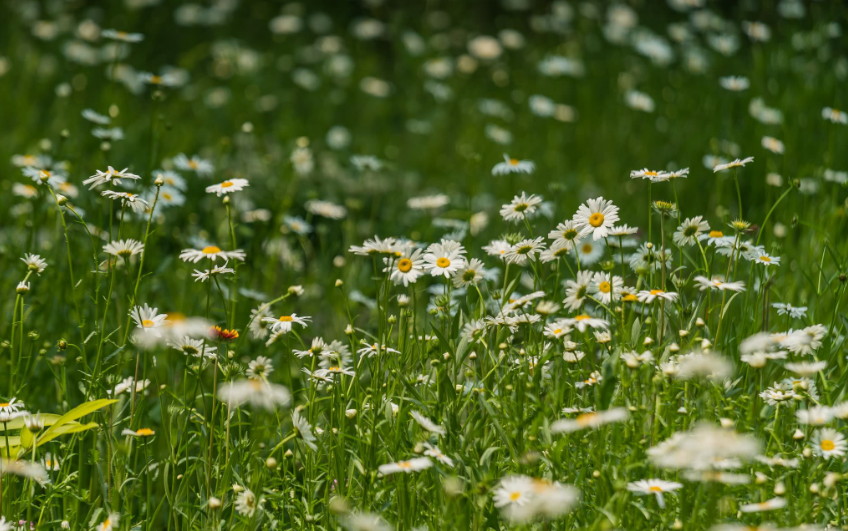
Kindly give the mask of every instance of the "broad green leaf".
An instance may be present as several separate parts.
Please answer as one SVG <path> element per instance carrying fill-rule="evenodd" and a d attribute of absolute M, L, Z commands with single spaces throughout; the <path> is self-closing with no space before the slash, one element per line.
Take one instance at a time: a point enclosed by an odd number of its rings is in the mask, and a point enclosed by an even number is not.
<path fill-rule="evenodd" d="M 0 423 L 0 432 L 7 430 L 18 430 L 23 428 L 25 424 L 23 417 L 18 417 L 6 423 Z M 61 416 L 57 414 L 44 414 L 40 414 L 45 426 L 52 426 Z"/>
<path fill-rule="evenodd" d="M 28 449 L 32 447 L 34 441 L 34 437 L 32 432 L 28 428 L 24 427 L 20 433 L 20 445 L 24 448 Z"/>
<path fill-rule="evenodd" d="M 76 433 L 95 428 L 99 426 L 95 421 L 88 424 L 70 423 L 58 428 L 53 432 L 49 434 L 47 433 L 38 439 L 37 446 L 40 446 L 62 435 Z"/>
<path fill-rule="evenodd" d="M 118 401 L 114 399 L 99 399 L 82 404 L 61 416 L 54 424 L 39 437 L 38 444 L 42 444 L 42 441 L 46 441 L 51 440 L 58 435 L 52 435 L 63 426 L 82 417 Z"/>
<path fill-rule="evenodd" d="M 5 448 L 8 442 L 9 447 L 14 447 L 20 445 L 20 436 L 10 436 L 8 437 L 0 437 L 0 448 Z"/>

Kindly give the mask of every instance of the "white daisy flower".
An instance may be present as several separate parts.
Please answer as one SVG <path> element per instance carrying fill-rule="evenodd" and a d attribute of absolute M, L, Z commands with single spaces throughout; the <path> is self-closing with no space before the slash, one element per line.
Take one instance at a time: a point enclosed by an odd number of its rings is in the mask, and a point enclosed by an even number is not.
<path fill-rule="evenodd" d="M 728 90 L 736 92 L 747 90 L 750 87 L 750 83 L 749 79 L 743 76 L 727 76 L 719 78 L 720 86 Z"/>
<path fill-rule="evenodd" d="M 195 155 L 190 158 L 181 153 L 173 159 L 173 163 L 178 170 L 195 172 L 200 177 L 206 177 L 211 175 L 214 171 L 214 167 L 212 163 Z"/>
<path fill-rule="evenodd" d="M 410 411 L 410 415 L 421 427 L 430 432 L 440 435 L 445 435 L 447 431 L 443 427 L 435 423 L 421 413 L 417 411 Z"/>
<path fill-rule="evenodd" d="M 401 472 L 408 473 L 420 471 L 432 467 L 433 463 L 428 457 L 423 457 L 419 458 L 415 458 L 407 461 L 400 461 L 393 463 L 383 464 L 378 467 L 378 470 L 383 476 Z"/>
<path fill-rule="evenodd" d="M 588 299 L 593 278 L 593 273 L 590 271 L 579 271 L 575 279 L 565 280 L 566 296 L 562 302 L 569 311 L 574 311 L 580 308 Z"/>
<path fill-rule="evenodd" d="M 240 191 L 250 185 L 247 179 L 237 178 L 233 179 L 224 181 L 218 184 L 209 186 L 205 189 L 207 193 L 215 193 L 219 198 L 223 195 L 235 192 Z"/>
<path fill-rule="evenodd" d="M 194 263 L 199 263 L 204 257 L 216 262 L 219 257 L 225 261 L 234 260 L 244 261 L 245 257 L 245 253 L 241 250 L 229 251 L 224 251 L 215 245 L 211 245 L 199 250 L 195 249 L 186 249 L 180 252 L 179 258 L 184 261 Z"/>
<path fill-rule="evenodd" d="M 130 33 L 125 31 L 121 31 L 113 29 L 105 29 L 100 34 L 102 37 L 122 42 L 131 43 L 136 43 L 140 42 L 144 39 L 144 35 L 140 33 Z"/>
<path fill-rule="evenodd" d="M 787 502 L 784 498 L 776 497 L 766 501 L 757 503 L 747 504 L 740 506 L 739 510 L 744 513 L 750 513 L 768 511 L 781 509 L 787 505 Z"/>
<path fill-rule="evenodd" d="M 754 160 L 754 157 L 749 157 L 742 159 L 736 159 L 730 162 L 718 165 L 713 168 L 714 173 L 737 167 L 744 166 Z"/>
<path fill-rule="evenodd" d="M 601 272 L 597 272 L 593 274 L 592 281 L 590 285 L 590 291 L 594 297 L 601 302 L 608 305 L 612 300 L 620 300 L 624 283 L 622 278 L 611 273 Z"/>
<path fill-rule="evenodd" d="M 635 170 L 630 172 L 630 179 L 645 179 L 649 180 L 653 182 L 663 182 L 669 179 L 669 173 L 664 171 L 649 170 L 648 168 L 644 168 L 640 170 Z"/>
<path fill-rule="evenodd" d="M 214 265 L 211 270 L 194 270 L 192 277 L 197 281 L 204 282 L 214 276 L 226 274 L 231 274 L 236 273 L 234 269 L 227 267 L 227 262 L 225 261 L 223 265 L 220 266 Z"/>
<path fill-rule="evenodd" d="M 315 443 L 317 439 L 312 431 L 312 427 L 307 420 L 300 415 L 299 411 L 295 410 L 292 415 L 292 421 L 295 432 L 301 439 L 307 447 L 308 447 L 313 451 L 317 451 L 317 446 Z"/>
<path fill-rule="evenodd" d="M 131 239 L 127 239 L 125 240 L 119 240 L 110 242 L 103 247 L 104 252 L 113 256 L 119 256 L 125 259 L 129 257 L 143 252 L 144 246 L 141 242 Z"/>
<path fill-rule="evenodd" d="M 834 108 L 829 107 L 825 107 L 822 111 L 822 116 L 824 119 L 833 123 L 844 124 L 842 125 L 848 124 L 848 113 L 839 110 Z"/>
<path fill-rule="evenodd" d="M 579 259 L 581 265 L 585 267 L 593 265 L 601 259 L 604 253 L 605 245 L 603 240 L 598 241 L 594 241 L 588 236 L 579 241 L 575 246 L 575 250 Z M 670 252 L 669 254 L 669 260 L 671 259 Z"/>
<path fill-rule="evenodd" d="M 495 165 L 492 170 L 492 175 L 503 175 L 511 173 L 519 173 L 532 174 L 535 168 L 535 164 L 531 161 L 527 160 L 522 160 L 511 158 L 506 154 L 504 154 L 504 161 Z"/>
<path fill-rule="evenodd" d="M 773 303 L 771 306 L 777 310 L 778 315 L 788 315 L 792 318 L 801 319 L 805 317 L 807 311 L 807 307 L 796 307 L 789 303 Z"/>
<path fill-rule="evenodd" d="M 487 245 L 481 248 L 491 256 L 494 256 L 504 260 L 513 246 L 504 240 L 493 240 Z"/>
<path fill-rule="evenodd" d="M 81 114 L 83 118 L 93 123 L 100 125 L 108 125 L 111 121 L 110 117 L 98 113 L 92 109 L 88 108 L 83 110 Z"/>
<path fill-rule="evenodd" d="M 256 407 L 272 410 L 279 406 L 288 406 L 291 400 L 291 395 L 286 387 L 268 382 L 261 379 L 246 379 L 241 381 L 230 382 L 220 389 L 218 395 L 221 400 L 230 405 L 237 408 L 246 403 Z"/>
<path fill-rule="evenodd" d="M 763 136 L 761 142 L 762 147 L 776 154 L 784 154 L 784 143 L 777 139 L 769 136 Z"/>
<path fill-rule="evenodd" d="M 580 231 L 573 221 L 569 220 L 562 223 L 559 223 L 555 229 L 549 232 L 548 237 L 549 239 L 553 240 L 551 247 L 557 246 L 559 248 L 564 248 L 569 252 L 574 246 L 575 242 L 581 238 Z"/>
<path fill-rule="evenodd" d="M 550 427 L 552 433 L 569 433 L 580 430 L 590 428 L 594 429 L 609 423 L 625 421 L 628 417 L 628 411 L 624 408 L 613 408 L 613 409 L 584 413 L 579 415 L 573 419 L 563 419 L 553 422 Z"/>
<path fill-rule="evenodd" d="M 698 284 L 700 285 L 700 290 L 704 291 L 708 289 L 723 291 L 727 290 L 736 292 L 745 291 L 745 285 L 743 281 L 728 282 L 724 282 L 718 278 L 709 279 L 702 276 L 696 276 L 694 280 Z"/>
<path fill-rule="evenodd" d="M 845 455 L 848 445 L 844 436 L 833 428 L 826 428 L 817 430 L 812 440 L 813 448 L 813 452 L 818 455 L 828 459 L 835 457 L 841 457 Z"/>
<path fill-rule="evenodd" d="M 609 231 L 619 219 L 618 213 L 619 209 L 611 201 L 605 200 L 601 197 L 589 200 L 579 207 L 573 218 L 574 225 L 581 233 L 581 238 L 592 234 L 594 242 L 609 235 Z"/>
<path fill-rule="evenodd" d="M 246 489 L 238 493 L 234 506 L 237 512 L 241 515 L 247 518 L 252 518 L 254 515 L 258 507 L 258 503 L 256 497 L 252 491 L 248 489 Z"/>
<path fill-rule="evenodd" d="M 640 302 L 647 304 L 651 303 L 658 298 L 673 302 L 678 299 L 678 294 L 673 292 L 668 292 L 658 289 L 651 290 L 642 290 L 637 293 L 637 297 Z"/>
<path fill-rule="evenodd" d="M 120 518 L 119 514 L 115 513 L 110 513 L 105 521 L 98 525 L 96 528 L 97 531 L 112 531 L 118 529 Z"/>
<path fill-rule="evenodd" d="M 117 192 L 110 190 L 102 191 L 102 195 L 113 200 L 120 200 L 123 206 L 129 205 L 134 212 L 145 212 L 151 205 L 139 195 L 126 192 Z"/>
<path fill-rule="evenodd" d="M 335 220 L 343 219 L 347 214 L 347 209 L 343 206 L 328 201 L 318 200 L 310 200 L 305 203 L 306 210 L 315 215 Z"/>
<path fill-rule="evenodd" d="M 194 339 L 187 335 L 170 340 L 168 343 L 173 349 L 182 352 L 188 356 L 199 358 L 215 359 L 216 355 L 217 347 L 213 346 L 209 342 L 202 339 Z"/>
<path fill-rule="evenodd" d="M 771 265 L 779 266 L 780 257 L 774 257 L 767 254 L 763 252 L 753 258 L 753 261 L 757 263 L 762 264 L 767 267 Z"/>
<path fill-rule="evenodd" d="M 151 308 L 146 303 L 142 306 L 136 306 L 131 310 L 130 315 L 139 329 L 146 333 L 151 333 L 158 337 L 162 335 L 159 329 L 170 322 L 167 318 L 167 314 L 158 314 L 158 308 Z"/>
<path fill-rule="evenodd" d="M 48 265 L 46 261 L 38 255 L 34 254 L 27 253 L 21 259 L 27 266 L 28 270 L 34 271 L 37 275 L 43 272 Z"/>
<path fill-rule="evenodd" d="M 119 171 L 114 169 L 112 166 L 108 166 L 107 170 L 105 171 L 96 170 L 96 174 L 83 181 L 82 185 L 89 185 L 90 190 L 103 184 L 110 184 L 121 185 L 121 179 L 131 179 L 136 180 L 140 179 L 140 176 L 129 172 L 127 167 Z"/>
<path fill-rule="evenodd" d="M 418 278 L 425 273 L 424 262 L 421 249 L 414 249 L 411 254 L 405 254 L 398 259 L 384 257 L 383 260 L 386 266 L 383 270 L 385 273 L 391 271 L 390 278 L 395 285 L 403 283 L 404 287 L 417 282 Z"/>
<path fill-rule="evenodd" d="M 439 462 L 449 467 L 453 467 L 454 463 L 452 459 L 447 456 L 436 446 L 425 442 L 424 444 L 425 448 L 424 455 L 435 459 Z"/>
<path fill-rule="evenodd" d="M 680 483 L 657 479 L 648 479 L 629 483 L 627 486 L 627 490 L 638 495 L 655 495 L 660 509 L 665 507 L 663 494 L 668 493 L 672 493 L 684 486 Z"/>
<path fill-rule="evenodd" d="M 822 426 L 831 422 L 834 418 L 834 412 L 830 407 L 824 406 L 816 406 L 803 410 L 796 411 L 796 418 L 800 424 L 818 426 Z"/>
<path fill-rule="evenodd" d="M 533 489 L 533 482 L 531 477 L 523 476 L 509 476 L 502 478 L 498 487 L 495 491 L 493 497 L 495 507 L 501 508 L 513 505 L 525 505 L 531 501 Z"/>
<path fill-rule="evenodd" d="M 466 252 L 464 248 L 456 242 L 449 240 L 443 240 L 439 244 L 431 244 L 427 249 L 426 253 L 423 258 L 424 262 L 423 268 L 433 276 L 443 276 L 447 278 L 466 265 L 466 260 L 463 256 Z"/>
<path fill-rule="evenodd" d="M 505 256 L 507 262 L 520 265 L 524 265 L 528 259 L 532 261 L 536 259 L 539 254 L 544 251 L 544 245 L 542 236 L 534 239 L 526 239 L 518 242 L 513 246 Z"/>
<path fill-rule="evenodd" d="M 563 319 L 563 323 L 572 328 L 576 329 L 581 333 L 590 328 L 595 329 L 609 329 L 609 322 L 603 319 L 595 318 L 585 314 L 581 314 L 571 318 L 567 318 Z"/>
<path fill-rule="evenodd" d="M 459 287 L 463 287 L 477 283 L 484 278 L 486 272 L 481 261 L 475 258 L 469 261 L 462 267 L 453 274 L 452 278 L 454 286 Z"/>
<path fill-rule="evenodd" d="M 282 332 L 287 333 L 291 331 L 294 324 L 298 324 L 305 328 L 307 327 L 311 317 L 307 316 L 299 316 L 294 313 L 290 315 L 284 315 L 278 318 L 269 317 L 263 318 L 264 322 L 269 324 L 269 327 L 272 333 Z"/>
<path fill-rule="evenodd" d="M 67 174 L 61 170 L 55 170 L 43 168 L 30 167 L 23 168 L 22 172 L 25 176 L 29 177 L 37 184 L 42 184 L 46 183 L 53 187 L 57 187 L 66 182 Z"/>
<path fill-rule="evenodd" d="M 682 222 L 673 235 L 673 240 L 678 246 L 689 245 L 694 245 L 701 237 L 704 232 L 710 230 L 709 224 L 703 220 L 702 216 L 697 216 L 692 218 L 688 218 Z"/>
<path fill-rule="evenodd" d="M 515 196 L 509 204 L 504 204 L 500 210 L 500 214 L 506 221 L 510 221 L 516 223 L 520 222 L 532 216 L 537 210 L 538 205 L 542 204 L 542 198 L 532 194 L 528 196 L 523 191 L 520 196 Z"/>

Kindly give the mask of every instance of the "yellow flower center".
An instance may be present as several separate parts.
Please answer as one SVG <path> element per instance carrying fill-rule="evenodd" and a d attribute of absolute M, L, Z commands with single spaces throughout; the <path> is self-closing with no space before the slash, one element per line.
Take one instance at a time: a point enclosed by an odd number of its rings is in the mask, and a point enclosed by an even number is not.
<path fill-rule="evenodd" d="M 151 82 L 154 84 L 159 84 L 163 81 L 162 80 L 161 76 L 155 75 L 151 77 Z"/>
<path fill-rule="evenodd" d="M 552 332 L 556 335 L 557 335 L 563 332 L 562 331 L 559 327 Z"/>
<path fill-rule="evenodd" d="M 658 486 L 650 486 L 648 490 L 651 492 L 663 492 L 662 488 Z"/>
<path fill-rule="evenodd" d="M 188 166 L 192 169 L 196 170 L 198 166 L 197 162 L 194 160 L 189 160 L 188 162 Z"/>
<path fill-rule="evenodd" d="M 770 257 L 766 256 L 760 256 L 760 260 L 766 262 L 770 262 L 772 261 Z"/>
<path fill-rule="evenodd" d="M 411 260 L 406 258 L 404 258 L 399 261 L 397 266 L 398 270 L 404 273 L 409 272 L 412 268 L 413 264 Z"/>
<path fill-rule="evenodd" d="M 10 406 L 10 403 L 0 403 L 0 408 L 6 408 Z"/>
<path fill-rule="evenodd" d="M 645 174 L 647 176 L 658 176 L 658 172 L 654 171 L 646 171 Z"/>
<path fill-rule="evenodd" d="M 599 213 L 593 213 L 589 218 L 589 224 L 594 227 L 600 227 L 603 223 L 605 218 L 603 214 Z"/>
<path fill-rule="evenodd" d="M 154 322 L 151 320 L 142 320 L 142 327 L 145 328 L 153 327 L 154 326 Z"/>
<path fill-rule="evenodd" d="M 280 322 L 292 322 L 293 320 L 294 319 L 290 316 L 281 316 L 279 319 Z"/>
<path fill-rule="evenodd" d="M 516 491 L 509 494 L 510 501 L 514 502 L 521 498 L 522 494 L 518 491 Z"/>
<path fill-rule="evenodd" d="M 650 290 L 650 294 L 653 295 L 658 295 L 664 293 L 664 291 L 663 290 L 655 289 L 654 290 Z"/>
<path fill-rule="evenodd" d="M 512 158 L 513 159 L 510 159 L 509 163 L 514 166 L 519 164 L 519 160 L 517 159 Z"/>
<path fill-rule="evenodd" d="M 574 317 L 574 319 L 577 321 L 581 321 L 590 319 L 591 318 L 587 315 L 579 315 Z"/>
<path fill-rule="evenodd" d="M 576 421 L 579 426 L 585 426 L 589 424 L 595 417 L 597 413 L 586 413 L 579 415 L 576 419 Z"/>
<path fill-rule="evenodd" d="M 206 246 L 202 251 L 202 253 L 207 254 L 213 254 L 220 253 L 221 251 L 220 247 L 214 246 Z"/>
<path fill-rule="evenodd" d="M 834 450 L 835 446 L 834 442 L 831 440 L 822 440 L 820 444 L 822 450 L 825 451 L 830 451 Z"/>
<path fill-rule="evenodd" d="M 592 252 L 593 248 L 592 244 L 588 243 L 585 243 L 581 248 L 581 249 L 584 254 L 588 254 Z"/>
<path fill-rule="evenodd" d="M 221 188 L 228 188 L 234 186 L 234 183 L 230 181 L 223 181 L 225 182 L 221 183 Z"/>
<path fill-rule="evenodd" d="M 438 267 L 443 268 L 450 266 L 451 262 L 448 258 L 442 257 L 441 257 L 437 259 L 436 264 Z"/>
<path fill-rule="evenodd" d="M 722 231 L 714 230 L 713 230 L 709 232 L 709 237 L 712 238 L 720 238 L 724 236 Z"/>
<path fill-rule="evenodd" d="M 408 461 L 402 461 L 398 463 L 399 468 L 408 469 L 412 467 L 412 464 Z"/>
<path fill-rule="evenodd" d="M 136 435 L 141 436 L 150 436 L 154 435 L 154 431 L 152 429 L 148 428 L 142 428 L 136 431 Z"/>
<path fill-rule="evenodd" d="M 611 289 L 611 285 L 609 282 L 605 281 L 600 283 L 598 289 L 603 293 L 610 293 Z"/>
<path fill-rule="evenodd" d="M 170 201 L 172 198 L 171 194 L 167 193 L 163 193 L 162 196 L 164 199 Z"/>

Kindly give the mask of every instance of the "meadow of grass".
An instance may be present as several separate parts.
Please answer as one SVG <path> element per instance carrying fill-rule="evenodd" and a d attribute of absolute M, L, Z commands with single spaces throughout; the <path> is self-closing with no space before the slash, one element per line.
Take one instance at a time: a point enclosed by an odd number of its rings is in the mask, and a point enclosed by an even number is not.
<path fill-rule="evenodd" d="M 0 294 L 0 529 L 170 530 L 711 529 L 846 529 L 846 287 L 848 179 L 845 4 L 831 1 L 461 1 L 393 2 L 389 0 L 311 1 L 22 0 L 0 4 L 0 162 Z"/>

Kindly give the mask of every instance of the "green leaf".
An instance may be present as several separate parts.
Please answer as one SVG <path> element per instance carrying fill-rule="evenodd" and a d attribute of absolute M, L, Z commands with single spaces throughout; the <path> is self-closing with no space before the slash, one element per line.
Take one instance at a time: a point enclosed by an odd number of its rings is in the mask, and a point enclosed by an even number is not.
<path fill-rule="evenodd" d="M 34 440 L 34 436 L 32 432 L 28 428 L 24 427 L 20 433 L 20 444 L 23 448 L 28 449 L 32 447 Z"/>
<path fill-rule="evenodd" d="M 480 458 L 479 463 L 479 467 L 484 467 L 492 457 L 494 453 L 501 449 L 500 447 L 491 447 L 486 449 Z"/>
<path fill-rule="evenodd" d="M 0 432 L 8 430 L 18 430 L 23 428 L 25 424 L 23 417 L 18 417 L 6 423 L 0 423 Z M 44 422 L 44 426 L 52 426 L 61 416 L 57 414 L 41 414 L 41 418 Z"/>
<path fill-rule="evenodd" d="M 37 445 L 40 445 L 60 435 L 74 432 L 64 431 L 57 433 L 62 427 L 102 408 L 117 402 L 117 399 L 100 399 L 81 404 L 63 415 L 47 430 L 38 439 Z"/>
<path fill-rule="evenodd" d="M 0 437 L 0 448 L 5 448 L 7 444 L 7 438 L 8 440 L 9 448 L 21 445 L 20 444 L 20 436 L 9 436 L 8 438 L 4 437 Z"/>

